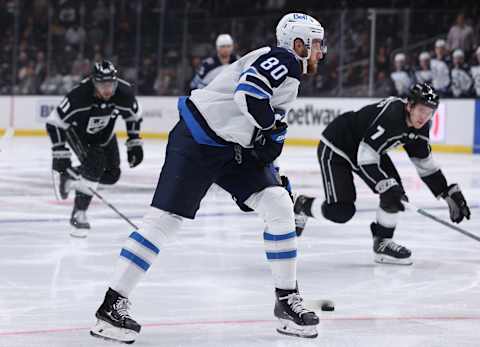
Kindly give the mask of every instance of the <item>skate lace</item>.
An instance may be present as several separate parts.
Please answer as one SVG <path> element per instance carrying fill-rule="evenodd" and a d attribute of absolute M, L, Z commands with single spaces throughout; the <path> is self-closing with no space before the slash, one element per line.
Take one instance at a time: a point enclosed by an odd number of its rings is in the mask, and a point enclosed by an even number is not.
<path fill-rule="evenodd" d="M 383 239 L 380 243 L 378 249 L 379 247 L 379 251 L 383 251 L 387 248 L 391 249 L 392 250 L 395 252 L 397 252 L 401 251 L 404 247 L 395 243 L 395 242 L 390 239 Z"/>
<path fill-rule="evenodd" d="M 303 300 L 300 296 L 300 295 L 296 293 L 292 293 L 287 296 L 287 302 L 292 310 L 294 312 L 300 316 L 311 311 L 307 309 L 303 306 Z"/>
<path fill-rule="evenodd" d="M 114 305 L 114 308 L 115 310 L 121 318 L 126 319 L 128 318 L 129 319 L 131 318 L 128 311 L 129 310 L 131 305 L 130 301 L 126 298 L 119 298 Z"/>
<path fill-rule="evenodd" d="M 80 210 L 76 212 L 74 216 L 76 220 L 80 223 L 87 223 L 88 221 L 85 211 Z"/>

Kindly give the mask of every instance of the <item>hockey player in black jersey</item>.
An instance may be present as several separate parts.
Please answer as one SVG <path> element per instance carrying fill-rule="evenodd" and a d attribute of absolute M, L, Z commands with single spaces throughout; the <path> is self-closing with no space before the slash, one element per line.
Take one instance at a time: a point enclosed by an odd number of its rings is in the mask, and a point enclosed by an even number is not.
<path fill-rule="evenodd" d="M 358 111 L 345 113 L 336 118 L 323 132 L 317 153 L 322 173 L 325 196 L 325 201 L 301 195 L 294 206 L 295 213 L 315 217 L 322 215 L 329 220 L 338 223 L 345 223 L 352 218 L 356 210 L 355 206 L 356 194 L 352 173 L 356 174 L 376 193 L 380 195 L 380 202 L 375 221 L 371 225 L 375 261 L 380 263 L 401 264 L 408 265 L 412 264 L 411 251 L 392 241 L 399 212 L 406 210 L 402 202 L 407 200 L 400 177 L 386 151 L 402 145 L 416 168 L 418 173 L 435 197 L 444 199 L 449 207 L 451 220 L 458 224 L 465 218 L 470 219 L 470 209 L 457 183 L 448 185 L 444 175 L 433 159 L 429 142 L 430 120 L 439 104 L 439 98 L 434 89 L 427 83 L 414 85 L 407 100 L 392 97 L 385 99 L 378 103 L 366 106 Z"/>
<path fill-rule="evenodd" d="M 126 123 L 128 138 L 126 142 L 129 166 L 134 167 L 141 163 L 143 159 L 142 143 L 140 136 L 141 113 L 131 85 L 117 77 L 117 70 L 111 62 L 105 60 L 94 65 L 92 75 L 81 82 L 78 86 L 71 90 L 61 102 L 51 113 L 47 119 L 46 128 L 52 143 L 53 170 L 60 174 L 59 192 L 62 199 L 66 199 L 71 190 L 75 190 L 75 199 L 70 221 L 72 227 L 71 236 L 78 237 L 86 237 L 90 225 L 86 216 L 86 212 L 91 201 L 98 184 L 112 185 L 117 182 L 120 177 L 120 160 L 117 140 L 114 130 L 117 117 L 122 117 Z M 70 148 L 74 151 L 81 165 L 72 169 Z"/>

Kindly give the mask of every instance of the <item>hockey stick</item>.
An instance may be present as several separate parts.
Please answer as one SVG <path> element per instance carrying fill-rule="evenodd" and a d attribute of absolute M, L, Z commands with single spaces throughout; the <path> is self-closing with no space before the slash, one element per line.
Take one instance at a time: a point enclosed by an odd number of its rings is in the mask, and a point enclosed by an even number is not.
<path fill-rule="evenodd" d="M 409 209 L 418 213 L 447 227 L 463 234 L 475 240 L 480 242 L 480 237 L 451 223 L 443 220 L 429 213 L 423 209 L 419 208 L 415 206 L 410 203 L 403 201 L 402 203 Z"/>
<path fill-rule="evenodd" d="M 87 154 L 80 141 L 76 132 L 72 129 L 66 129 L 65 132 L 69 145 L 70 145 L 79 158 L 80 162 L 85 162 Z M 84 185 L 84 188 L 88 188 L 88 190 L 116 213 L 131 226 L 137 230 L 139 229 L 131 220 L 122 213 L 114 206 L 110 203 L 100 194 L 97 191 L 86 185 Z M 78 179 L 82 178 L 77 173 L 73 172 L 73 170 L 67 169 L 70 175 Z"/>
<path fill-rule="evenodd" d="M 110 203 L 100 194 L 94 189 L 85 184 L 80 180 L 82 180 L 81 175 L 75 172 L 70 168 L 68 168 L 67 171 L 70 175 L 71 176 L 77 179 L 76 184 L 80 185 L 81 186 L 83 190 L 87 190 L 89 191 L 95 196 L 99 199 L 107 206 L 111 209 L 131 226 L 137 230 L 139 229 L 137 225 L 134 224 L 131 220 L 118 210 L 115 206 Z"/>
<path fill-rule="evenodd" d="M 135 229 L 137 230 L 139 229 L 138 226 L 133 223 L 133 222 L 110 203 L 106 200 L 105 200 L 103 196 L 101 195 L 96 191 L 90 187 L 88 187 L 89 191 L 99 199 L 107 206 L 113 210 L 115 212 L 131 226 Z"/>

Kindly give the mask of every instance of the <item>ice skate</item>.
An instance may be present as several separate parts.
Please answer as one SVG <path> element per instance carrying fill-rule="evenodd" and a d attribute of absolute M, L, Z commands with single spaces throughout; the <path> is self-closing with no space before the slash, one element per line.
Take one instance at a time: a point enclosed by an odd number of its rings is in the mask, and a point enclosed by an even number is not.
<path fill-rule="evenodd" d="M 72 237 L 83 238 L 87 237 L 90 226 L 86 215 L 86 211 L 74 208 L 74 209 L 71 216 L 70 223 L 72 227 L 70 234 Z"/>
<path fill-rule="evenodd" d="M 411 258 L 411 251 L 408 249 L 394 242 L 389 238 L 384 238 L 374 237 L 373 252 L 374 250 L 374 258 L 375 262 L 380 263 L 388 264 L 407 265 L 411 265 L 413 262 Z"/>
<path fill-rule="evenodd" d="M 129 300 L 110 288 L 109 288 L 105 296 L 104 301 L 95 314 L 97 321 L 94 327 L 90 330 L 90 334 L 95 337 L 119 342 L 129 344 L 134 343 L 142 327 L 134 320 L 130 316 L 128 311 L 131 304 Z"/>
<path fill-rule="evenodd" d="M 318 336 L 318 333 L 316 327 L 319 323 L 319 318 L 314 312 L 304 307 L 302 298 L 297 290 L 286 290 L 276 288 L 276 302 L 274 312 L 275 317 L 279 318 L 280 324 L 276 332 L 287 335 L 308 338 L 314 338 Z"/>

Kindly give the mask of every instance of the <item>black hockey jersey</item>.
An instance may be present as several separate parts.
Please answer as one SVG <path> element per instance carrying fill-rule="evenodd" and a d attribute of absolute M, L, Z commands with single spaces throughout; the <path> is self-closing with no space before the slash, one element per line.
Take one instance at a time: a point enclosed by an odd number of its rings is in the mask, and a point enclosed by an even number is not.
<path fill-rule="evenodd" d="M 429 136 L 430 123 L 426 124 L 422 129 L 417 129 L 408 126 L 406 122 L 407 113 L 405 100 L 395 97 L 391 97 L 374 104 L 368 105 L 355 112 L 348 112 L 339 116 L 326 127 L 321 136 L 321 140 L 336 153 L 348 161 L 353 169 L 360 172 L 376 186 L 380 181 L 390 178 L 380 167 L 381 155 L 398 146 L 403 146 L 415 166 L 420 176 L 437 197 L 446 187 L 446 182 L 439 168 L 432 158 Z"/>
<path fill-rule="evenodd" d="M 88 77 L 76 87 L 69 92 L 47 119 L 47 130 L 54 146 L 65 145 L 65 130 L 75 134 L 82 143 L 97 145 L 103 145 L 109 142 L 113 136 L 116 119 L 121 116 L 126 122 L 128 137 L 138 137 L 140 132 L 141 114 L 140 108 L 136 99 L 132 88 L 130 84 L 122 80 L 118 79 L 118 85 L 113 96 L 107 101 L 97 98 L 92 80 Z"/>

